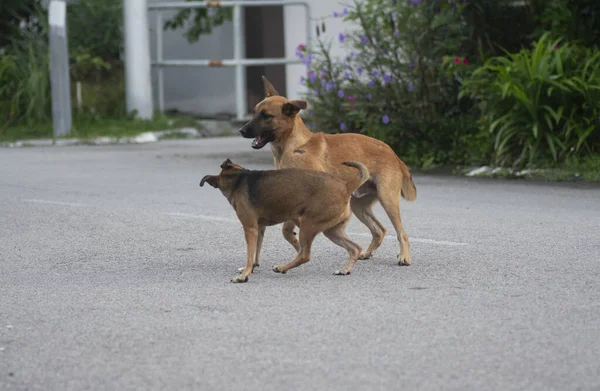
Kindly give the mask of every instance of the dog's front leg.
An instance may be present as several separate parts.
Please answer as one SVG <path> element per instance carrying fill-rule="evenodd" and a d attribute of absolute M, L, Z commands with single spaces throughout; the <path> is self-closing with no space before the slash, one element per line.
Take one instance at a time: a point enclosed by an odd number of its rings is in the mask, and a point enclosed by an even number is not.
<path fill-rule="evenodd" d="M 263 241 L 264 235 L 266 228 L 266 226 L 259 226 L 258 231 L 257 244 L 256 249 L 256 253 L 254 261 L 254 268 L 260 266 L 259 263 L 259 259 Z M 245 269 L 245 267 L 242 267 L 238 269 L 238 273 L 242 273 Z"/>
<path fill-rule="evenodd" d="M 256 249 L 256 253 L 254 261 L 254 267 L 256 267 L 260 266 L 259 263 L 260 262 L 259 258 L 262 246 L 264 235 L 266 228 L 266 226 L 260 225 L 258 229 L 258 235 Z"/>
<path fill-rule="evenodd" d="M 254 263 L 256 254 L 258 237 L 259 231 L 258 226 L 254 226 L 248 227 L 244 227 L 245 238 L 247 246 L 247 262 L 245 267 L 241 274 L 234 277 L 231 281 L 235 283 L 240 283 L 248 281 L 248 277 L 252 272 L 254 267 Z"/>

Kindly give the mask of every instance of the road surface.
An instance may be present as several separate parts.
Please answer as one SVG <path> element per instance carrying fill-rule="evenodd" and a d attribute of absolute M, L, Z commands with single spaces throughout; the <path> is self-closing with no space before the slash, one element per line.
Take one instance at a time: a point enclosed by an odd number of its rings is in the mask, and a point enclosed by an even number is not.
<path fill-rule="evenodd" d="M 230 279 L 246 260 L 242 229 L 227 201 L 215 188 L 197 186 L 204 174 L 217 174 L 225 157 L 252 169 L 272 168 L 270 150 L 253 151 L 248 140 L 236 137 L 121 146 L 0 149 L 0 390 L 182 390 L 440 390 L 600 390 L 600 190 L 597 186 L 548 184 L 415 175 L 417 202 L 402 202 L 402 218 L 411 242 L 413 266 L 396 266 L 397 241 L 390 235 L 371 260 L 359 261 L 349 277 L 331 275 L 345 263 L 345 252 L 320 235 L 314 244 L 312 261 L 282 276 L 271 271 L 271 266 L 291 260 L 294 254 L 276 226 L 267 229 L 261 265 L 247 284 L 231 284 Z M 347 231 L 362 247 L 370 242 L 366 229 L 354 217 Z M 379 205 L 376 211 L 392 235 L 392 226 Z"/>

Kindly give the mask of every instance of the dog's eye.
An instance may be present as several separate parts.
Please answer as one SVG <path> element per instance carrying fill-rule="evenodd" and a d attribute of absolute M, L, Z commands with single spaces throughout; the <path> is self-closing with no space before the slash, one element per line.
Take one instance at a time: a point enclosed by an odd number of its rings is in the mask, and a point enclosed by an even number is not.
<path fill-rule="evenodd" d="M 263 119 L 267 120 L 273 117 L 273 116 L 269 114 L 264 111 L 261 111 L 260 115 Z"/>

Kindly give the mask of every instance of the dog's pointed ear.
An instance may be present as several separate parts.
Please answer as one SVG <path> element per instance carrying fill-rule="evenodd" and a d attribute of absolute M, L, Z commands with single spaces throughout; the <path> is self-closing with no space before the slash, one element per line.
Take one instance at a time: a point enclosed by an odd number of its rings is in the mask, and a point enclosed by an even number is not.
<path fill-rule="evenodd" d="M 267 79 L 265 76 L 262 76 L 263 83 L 265 92 L 265 96 L 268 97 L 275 96 L 279 96 L 278 92 L 277 92 L 273 86 Z"/>
<path fill-rule="evenodd" d="M 221 165 L 220 168 L 223 169 L 227 169 L 232 167 L 233 163 L 230 159 L 231 158 L 227 158 Z"/>
<path fill-rule="evenodd" d="M 210 185 L 215 188 L 218 188 L 218 176 L 208 175 L 207 175 L 201 180 L 200 185 L 201 188 L 204 184 L 206 182 Z"/>
<path fill-rule="evenodd" d="M 282 113 L 287 116 L 290 117 L 296 114 L 301 110 L 307 108 L 307 103 L 306 101 L 298 100 L 291 100 L 293 101 L 286 102 L 282 107 Z"/>

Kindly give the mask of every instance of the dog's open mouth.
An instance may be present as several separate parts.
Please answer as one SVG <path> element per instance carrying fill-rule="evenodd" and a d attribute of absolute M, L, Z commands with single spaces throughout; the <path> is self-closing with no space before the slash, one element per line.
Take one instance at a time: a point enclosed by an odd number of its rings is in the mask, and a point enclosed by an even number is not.
<path fill-rule="evenodd" d="M 264 136 L 257 136 L 252 142 L 251 146 L 255 149 L 260 149 L 264 147 L 269 141 L 269 139 L 268 137 L 263 135 Z"/>

